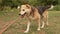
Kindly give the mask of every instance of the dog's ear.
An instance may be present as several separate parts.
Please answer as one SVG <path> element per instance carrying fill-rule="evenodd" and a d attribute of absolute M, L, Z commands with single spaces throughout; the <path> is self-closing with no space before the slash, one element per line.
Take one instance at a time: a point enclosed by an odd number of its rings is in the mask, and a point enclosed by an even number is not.
<path fill-rule="evenodd" d="M 26 4 L 26 7 L 30 8 L 32 7 L 28 4 Z"/>
<path fill-rule="evenodd" d="M 20 9 L 22 7 L 18 6 L 17 5 L 17 9 Z"/>

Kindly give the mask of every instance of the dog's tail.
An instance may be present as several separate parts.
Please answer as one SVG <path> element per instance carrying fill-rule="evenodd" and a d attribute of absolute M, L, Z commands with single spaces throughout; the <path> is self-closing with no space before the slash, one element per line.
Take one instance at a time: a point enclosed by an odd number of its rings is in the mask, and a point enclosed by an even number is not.
<path fill-rule="evenodd" d="M 54 7 L 52 4 L 51 5 L 47 5 L 46 8 L 47 9 L 53 9 Z"/>

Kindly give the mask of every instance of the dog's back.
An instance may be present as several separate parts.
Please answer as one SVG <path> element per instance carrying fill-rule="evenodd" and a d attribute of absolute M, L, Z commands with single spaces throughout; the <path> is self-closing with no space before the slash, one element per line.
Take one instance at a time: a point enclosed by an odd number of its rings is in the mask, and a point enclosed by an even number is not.
<path fill-rule="evenodd" d="M 41 6 L 37 7 L 39 14 L 42 15 L 45 11 L 45 10 L 50 8 L 50 6 Z"/>

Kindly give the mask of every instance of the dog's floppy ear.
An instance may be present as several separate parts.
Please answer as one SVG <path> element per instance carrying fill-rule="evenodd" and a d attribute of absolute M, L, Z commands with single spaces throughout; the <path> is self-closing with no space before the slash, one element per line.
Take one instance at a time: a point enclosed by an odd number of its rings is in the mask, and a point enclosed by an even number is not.
<path fill-rule="evenodd" d="M 30 8 L 32 7 L 28 4 L 26 4 L 26 7 Z"/>

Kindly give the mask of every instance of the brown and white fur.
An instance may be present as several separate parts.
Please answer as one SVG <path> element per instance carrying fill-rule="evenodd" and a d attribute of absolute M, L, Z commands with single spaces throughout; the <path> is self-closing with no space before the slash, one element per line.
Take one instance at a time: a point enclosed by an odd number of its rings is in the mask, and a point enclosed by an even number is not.
<path fill-rule="evenodd" d="M 29 31 L 30 25 L 32 19 L 37 21 L 38 25 L 38 26 L 37 30 L 41 30 L 39 29 L 44 28 L 45 24 L 48 25 L 48 11 L 49 10 L 45 9 L 42 14 L 43 15 L 39 14 L 39 10 L 38 9 L 34 7 L 29 5 L 30 4 L 23 4 L 25 5 L 21 5 L 20 10 L 20 11 L 19 15 L 23 16 L 27 15 L 26 16 L 28 20 L 27 28 L 26 31 L 23 32 L 26 33 Z M 41 19 L 42 21 L 42 27 L 41 24 Z"/>

